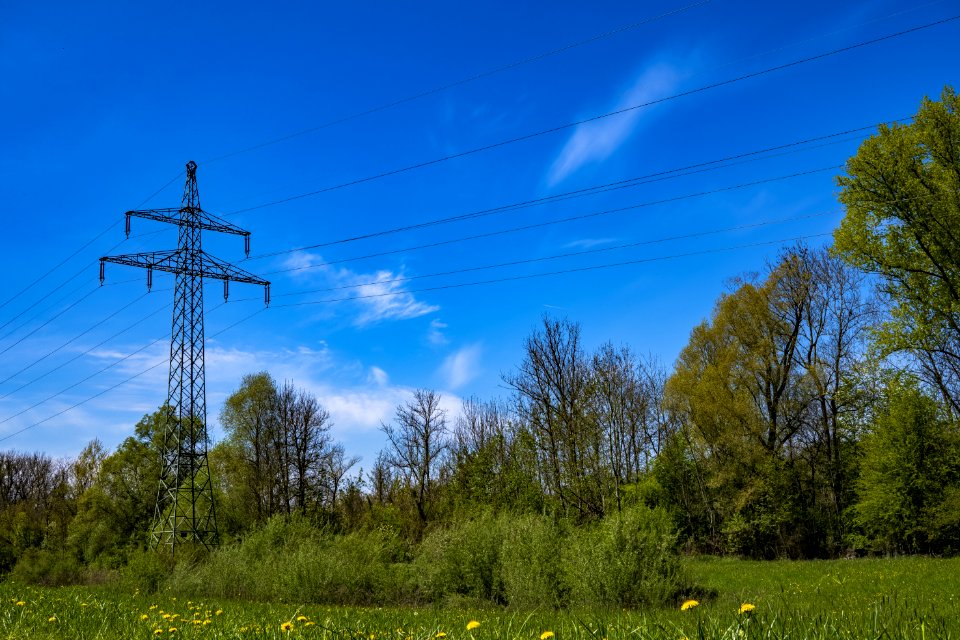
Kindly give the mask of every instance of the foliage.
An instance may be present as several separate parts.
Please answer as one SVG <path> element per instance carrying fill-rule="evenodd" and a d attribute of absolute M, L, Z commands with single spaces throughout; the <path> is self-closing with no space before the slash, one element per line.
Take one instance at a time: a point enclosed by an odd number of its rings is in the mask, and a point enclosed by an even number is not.
<path fill-rule="evenodd" d="M 908 353 L 916 357 L 919 372 L 940 391 L 955 413 L 960 410 L 960 225 L 960 96 L 951 87 L 944 88 L 939 102 L 925 98 L 911 124 L 882 125 L 877 135 L 866 140 L 847 164 L 847 175 L 837 179 L 846 213 L 834 236 L 836 253 L 852 265 L 879 276 L 881 289 L 891 304 L 889 320 L 879 330 L 879 344 L 884 353 Z"/>
<path fill-rule="evenodd" d="M 940 553 L 960 548 L 960 511 L 956 496 L 960 490 L 960 432 L 947 420 L 935 401 L 911 384 L 893 383 L 887 395 L 886 405 L 878 415 L 871 431 L 863 441 L 864 452 L 859 485 L 861 499 L 856 506 L 856 520 L 863 532 L 864 542 L 869 549 L 886 553 Z"/>

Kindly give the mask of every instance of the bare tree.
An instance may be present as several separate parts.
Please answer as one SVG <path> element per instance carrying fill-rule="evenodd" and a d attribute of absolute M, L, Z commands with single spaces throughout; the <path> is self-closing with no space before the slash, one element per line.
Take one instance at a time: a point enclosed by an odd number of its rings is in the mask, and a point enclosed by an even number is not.
<path fill-rule="evenodd" d="M 431 390 L 417 389 L 412 400 L 397 407 L 393 424 L 381 424 L 390 446 L 385 456 L 387 463 L 401 473 L 415 504 L 421 528 L 426 524 L 430 505 L 434 497 L 434 483 L 444 454 L 449 447 L 445 412 L 440 406 L 441 395 Z"/>

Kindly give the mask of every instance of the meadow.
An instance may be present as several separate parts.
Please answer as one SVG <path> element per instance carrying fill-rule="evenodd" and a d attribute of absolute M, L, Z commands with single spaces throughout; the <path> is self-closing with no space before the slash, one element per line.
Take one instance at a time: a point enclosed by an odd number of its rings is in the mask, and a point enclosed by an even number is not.
<path fill-rule="evenodd" d="M 788 562 L 762 562 L 706 558 L 686 560 L 685 567 L 701 591 L 696 605 L 626 610 L 506 610 L 464 601 L 439 607 L 334 607 L 305 603 L 267 603 L 231 600 L 196 599 L 166 591 L 151 594 L 114 587 L 29 587 L 10 582 L 0 583 L 0 637 L 7 638 L 351 638 L 357 640 L 519 639 L 536 640 L 643 638 L 675 640 L 705 638 L 780 638 L 803 639 L 960 638 L 960 559 L 908 558 Z"/>

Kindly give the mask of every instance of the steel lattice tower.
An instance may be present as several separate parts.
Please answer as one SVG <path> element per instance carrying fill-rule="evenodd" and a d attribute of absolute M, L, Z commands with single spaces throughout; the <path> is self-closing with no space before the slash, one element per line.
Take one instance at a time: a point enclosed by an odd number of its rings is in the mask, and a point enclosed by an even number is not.
<path fill-rule="evenodd" d="M 247 257 L 250 249 L 250 233 L 202 210 L 196 180 L 196 163 L 191 161 L 186 164 L 186 182 L 180 208 L 126 211 L 126 233 L 129 238 L 131 216 L 179 225 L 178 249 L 174 250 L 101 257 L 100 262 L 100 281 L 104 281 L 104 264 L 108 262 L 146 268 L 148 291 L 152 286 L 152 273 L 154 269 L 175 274 L 174 305 L 170 348 L 168 394 L 163 410 L 163 436 L 160 455 L 160 475 L 151 541 L 154 547 L 166 547 L 173 553 L 179 543 L 199 543 L 208 548 L 216 544 L 218 537 L 212 483 L 207 458 L 207 444 L 204 357 L 203 281 L 205 277 L 224 281 L 224 300 L 228 297 L 230 281 L 262 285 L 265 289 L 265 303 L 269 304 L 269 282 L 212 256 L 202 250 L 201 231 L 208 230 L 244 236 Z"/>

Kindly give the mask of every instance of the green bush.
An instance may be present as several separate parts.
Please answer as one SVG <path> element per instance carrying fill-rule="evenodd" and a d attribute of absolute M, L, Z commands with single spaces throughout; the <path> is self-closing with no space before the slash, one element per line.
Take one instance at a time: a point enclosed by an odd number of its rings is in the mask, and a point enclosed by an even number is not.
<path fill-rule="evenodd" d="M 565 603 L 568 589 L 563 581 L 563 568 L 561 562 L 561 551 L 565 537 L 558 525 L 549 518 L 532 514 L 507 519 L 502 523 L 503 543 L 501 554 L 503 587 L 506 600 L 510 606 L 524 608 L 544 607 L 559 608 Z"/>
<path fill-rule="evenodd" d="M 450 596 L 461 596 L 503 603 L 504 595 L 501 577 L 500 553 L 503 542 L 501 522 L 488 512 L 484 512 L 474 518 L 431 531 L 420 544 L 413 567 L 420 593 L 430 601 L 439 601 Z"/>
<path fill-rule="evenodd" d="M 200 562 L 179 564 L 165 585 L 171 590 L 197 596 L 241 598 L 268 601 L 323 602 L 341 604 L 367 604 L 386 601 L 400 601 L 406 596 L 404 573 L 394 566 L 402 550 L 394 535 L 380 531 L 360 532 L 338 537 L 315 527 L 300 517 L 277 517 L 270 520 L 264 528 L 252 533 L 239 542 L 216 549 Z"/>
<path fill-rule="evenodd" d="M 14 567 L 10 575 L 11 580 L 21 583 L 48 586 L 59 586 L 81 584 L 84 580 L 84 571 L 80 564 L 74 556 L 65 552 L 34 548 L 24 552 Z"/>
<path fill-rule="evenodd" d="M 628 606 L 665 604 L 686 588 L 681 569 L 673 526 L 665 510 L 636 506 L 606 517 L 599 525 L 576 530 L 564 548 L 563 561 L 572 603 L 589 606 L 604 606 L 619 605 Z"/>

